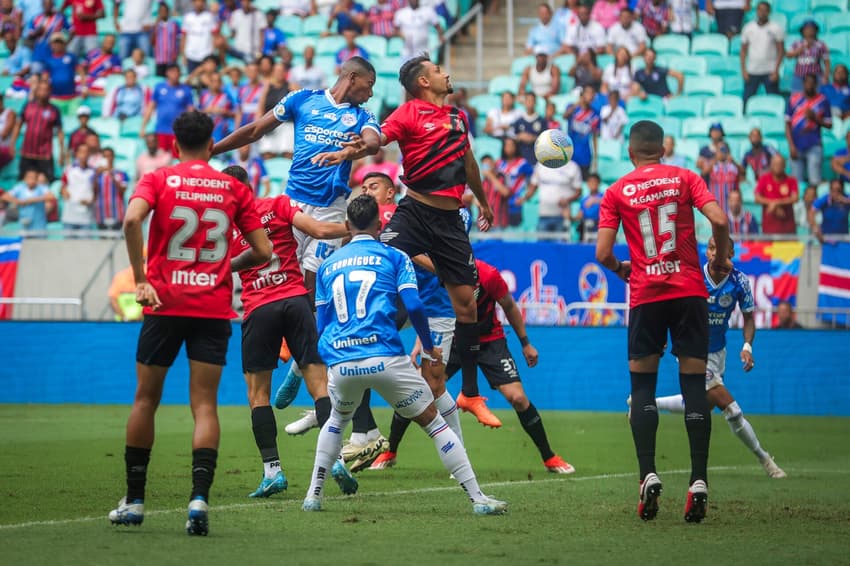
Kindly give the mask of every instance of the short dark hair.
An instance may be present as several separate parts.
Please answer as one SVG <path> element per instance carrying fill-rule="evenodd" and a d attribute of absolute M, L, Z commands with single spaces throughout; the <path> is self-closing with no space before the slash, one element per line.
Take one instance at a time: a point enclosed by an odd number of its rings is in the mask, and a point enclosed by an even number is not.
<path fill-rule="evenodd" d="M 663 145 L 664 133 L 662 128 L 656 123 L 650 120 L 640 120 L 631 127 L 629 135 L 629 146 L 632 151 L 643 156 L 659 156 L 663 155 Z"/>
<path fill-rule="evenodd" d="M 426 53 L 406 61 L 401 67 L 399 71 L 399 81 L 408 93 L 415 95 L 419 90 L 417 83 L 418 78 L 422 75 L 425 63 L 430 61 L 430 56 Z"/>
<path fill-rule="evenodd" d="M 769 2 L 762 0 L 757 5 L 757 7 L 759 7 L 763 5 L 767 6 L 768 10 L 771 10 L 771 6 Z"/>
<path fill-rule="evenodd" d="M 206 114 L 196 110 L 184 112 L 177 117 L 172 124 L 172 128 L 177 142 L 182 149 L 191 151 L 201 149 L 207 145 L 211 139 L 214 126 L 212 119 Z"/>
<path fill-rule="evenodd" d="M 353 56 L 344 62 L 340 70 L 340 76 L 351 73 L 375 75 L 376 73 L 374 66 L 366 59 L 360 56 Z"/>
<path fill-rule="evenodd" d="M 384 173 L 377 171 L 373 171 L 364 176 L 363 183 L 370 179 L 374 178 L 378 178 L 383 180 L 391 186 L 395 186 L 394 182 L 390 176 Z"/>
<path fill-rule="evenodd" d="M 176 63 L 170 63 L 165 65 L 165 72 L 167 72 L 173 69 L 178 69 L 176 70 L 180 71 L 180 66 Z"/>
<path fill-rule="evenodd" d="M 238 165 L 231 165 L 222 170 L 223 174 L 230 176 L 234 178 L 240 182 L 251 188 L 249 181 L 249 176 L 246 170 L 242 167 Z"/>
<path fill-rule="evenodd" d="M 348 220 L 356 229 L 363 230 L 367 229 L 377 222 L 379 214 L 379 208 L 376 199 L 370 195 L 366 194 L 362 194 L 351 200 L 347 208 L 347 216 Z"/>
<path fill-rule="evenodd" d="M 598 182 L 601 182 L 601 177 L 596 173 L 589 173 L 586 180 L 589 181 L 590 179 L 594 179 Z"/>

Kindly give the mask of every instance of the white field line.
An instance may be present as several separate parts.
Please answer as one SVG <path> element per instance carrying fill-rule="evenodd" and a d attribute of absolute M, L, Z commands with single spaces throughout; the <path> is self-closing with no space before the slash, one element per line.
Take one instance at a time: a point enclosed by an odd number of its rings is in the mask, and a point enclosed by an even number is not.
<path fill-rule="evenodd" d="M 586 481 L 595 481 L 636 477 L 636 472 L 629 472 L 593 475 L 589 476 L 560 476 L 555 478 L 542 480 L 524 480 L 493 482 L 481 484 L 481 488 L 503 488 L 536 484 L 557 483 L 566 483 Z M 98 521 L 107 522 L 106 514 L 94 517 L 81 517 L 64 519 L 5 524 L 0 524 L 0 531 L 34 527 L 47 527 Z M 456 484 L 449 486 L 437 486 L 414 489 L 357 493 L 356 498 L 388 497 L 453 491 L 460 490 Z M 303 502 L 299 499 L 288 499 L 281 501 L 255 501 L 248 503 L 240 503 L 220 505 L 213 505 L 210 510 L 217 514 L 222 511 L 237 510 L 249 508 L 266 507 L 273 505 L 286 507 L 299 505 Z M 787 468 L 785 469 L 799 474 L 818 473 L 828 473 L 849 474 L 850 470 L 828 469 L 803 469 Z M 708 469 L 713 472 L 738 471 L 753 469 L 760 469 L 760 466 L 715 466 Z M 145 516 L 161 515 L 177 513 L 186 513 L 186 506 L 178 508 L 146 511 Z M 690 474 L 689 468 L 659 472 L 660 476 Z M 325 496 L 325 501 L 350 499 L 354 496 Z"/>

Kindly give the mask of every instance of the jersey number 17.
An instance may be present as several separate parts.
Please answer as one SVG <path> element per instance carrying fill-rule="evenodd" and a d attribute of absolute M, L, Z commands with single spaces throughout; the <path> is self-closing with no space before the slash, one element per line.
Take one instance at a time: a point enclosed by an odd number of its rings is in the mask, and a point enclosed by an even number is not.
<path fill-rule="evenodd" d="M 376 273 L 372 271 L 360 270 L 354 270 L 346 274 L 340 274 L 332 281 L 332 289 L 335 309 L 338 321 L 345 324 L 350 318 L 348 299 L 346 293 L 346 276 L 350 283 L 359 283 L 359 288 L 355 300 L 355 315 L 360 319 L 366 318 L 367 313 L 366 304 L 368 295 L 376 280 Z"/>

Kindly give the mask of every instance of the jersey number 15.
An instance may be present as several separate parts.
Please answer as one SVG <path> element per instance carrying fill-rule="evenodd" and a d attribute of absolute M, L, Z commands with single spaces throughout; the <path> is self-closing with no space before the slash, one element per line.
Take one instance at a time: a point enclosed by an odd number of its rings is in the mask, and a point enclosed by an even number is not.
<path fill-rule="evenodd" d="M 360 284 L 355 300 L 355 314 L 357 318 L 361 319 L 365 318 L 367 314 L 366 305 L 368 295 L 376 279 L 376 273 L 373 271 L 359 270 L 354 270 L 346 274 L 340 274 L 332 281 L 332 290 L 335 310 L 339 323 L 346 323 L 350 317 L 348 301 L 346 294 L 346 276 L 349 282 Z"/>
<path fill-rule="evenodd" d="M 663 242 L 660 251 L 661 254 L 666 254 L 675 251 L 676 247 L 676 228 L 675 219 L 677 215 L 678 207 L 677 203 L 673 202 L 659 206 L 657 210 L 658 220 L 658 228 L 657 235 L 661 236 L 668 233 L 670 237 Z M 656 258 L 659 254 L 656 243 L 656 233 L 653 227 L 651 213 L 650 209 L 644 209 L 638 216 L 642 236 L 647 259 Z"/>

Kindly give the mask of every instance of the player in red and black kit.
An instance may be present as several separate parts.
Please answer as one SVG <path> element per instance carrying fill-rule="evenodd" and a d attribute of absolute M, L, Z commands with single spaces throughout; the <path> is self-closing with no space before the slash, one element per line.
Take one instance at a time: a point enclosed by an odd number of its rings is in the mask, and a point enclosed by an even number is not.
<path fill-rule="evenodd" d="M 630 422 L 640 469 L 640 495 L 638 514 L 644 521 L 656 517 L 662 486 L 655 469 L 655 449 L 658 414 L 655 397 L 659 359 L 665 348 L 669 331 L 673 355 L 678 357 L 680 370 L 679 381 L 685 405 L 685 423 L 689 439 L 692 469 L 685 513 L 686 522 L 699 522 L 704 518 L 707 506 L 707 466 L 712 412 L 705 395 L 705 375 L 709 340 L 707 294 L 696 245 L 693 208 L 699 209 L 711 222 L 715 241 L 724 243 L 712 264 L 712 269 L 728 274 L 733 266 L 728 260 L 728 222 L 725 214 L 708 190 L 704 180 L 689 170 L 659 163 L 663 153 L 663 129 L 652 121 L 639 121 L 631 127 L 629 139 L 629 154 L 636 170 L 621 178 L 607 190 L 601 204 L 596 256 L 599 262 L 629 283 L 630 305 L 628 351 L 631 386 Z M 622 221 L 631 261 L 620 261 L 613 254 L 617 231 Z"/>
<path fill-rule="evenodd" d="M 273 252 L 269 263 L 243 269 L 244 259 L 251 251 L 247 241 L 238 230 L 234 230 L 231 250 L 233 271 L 238 271 L 242 284 L 241 298 L 244 308 L 242 331 L 242 363 L 247 385 L 254 437 L 263 463 L 263 478 L 259 486 L 249 497 L 266 497 L 287 489 L 288 483 L 282 469 L 277 444 L 277 424 L 270 402 L 272 372 L 278 364 L 281 339 L 285 340 L 301 370 L 309 392 L 313 398 L 319 427 L 329 418 L 331 406 L 327 390 L 327 369 L 318 352 L 318 332 L 308 293 L 297 257 L 297 242 L 293 233 L 294 227 L 317 239 L 340 238 L 348 234 L 344 224 L 317 221 L 292 204 L 287 195 L 255 200 L 255 208 L 265 231 L 273 243 Z M 247 172 L 240 166 L 230 166 L 222 172 L 234 177 L 249 186 Z"/>
<path fill-rule="evenodd" d="M 217 410 L 217 392 L 231 332 L 233 282 L 231 277 L 230 240 L 234 227 L 243 234 L 251 249 L 240 258 L 241 269 L 269 262 L 273 249 L 254 208 L 253 190 L 208 165 L 212 149 L 213 120 L 201 112 L 186 112 L 173 122 L 180 164 L 147 174 L 141 179 L 127 209 L 124 221 L 124 235 L 135 280 L 137 301 L 144 306 L 144 318 L 137 346 L 137 389 L 126 432 L 125 458 L 127 479 L 127 495 L 108 516 L 114 524 L 141 524 L 144 517 L 144 502 L 147 468 L 154 439 L 154 419 L 166 375 L 184 342 L 190 367 L 189 400 L 195 423 L 192 446 L 192 486 L 186 530 L 191 535 L 206 535 L 209 492 L 216 466 L 220 432 Z M 152 210 L 149 228 L 147 271 L 144 267 L 142 225 Z"/>

